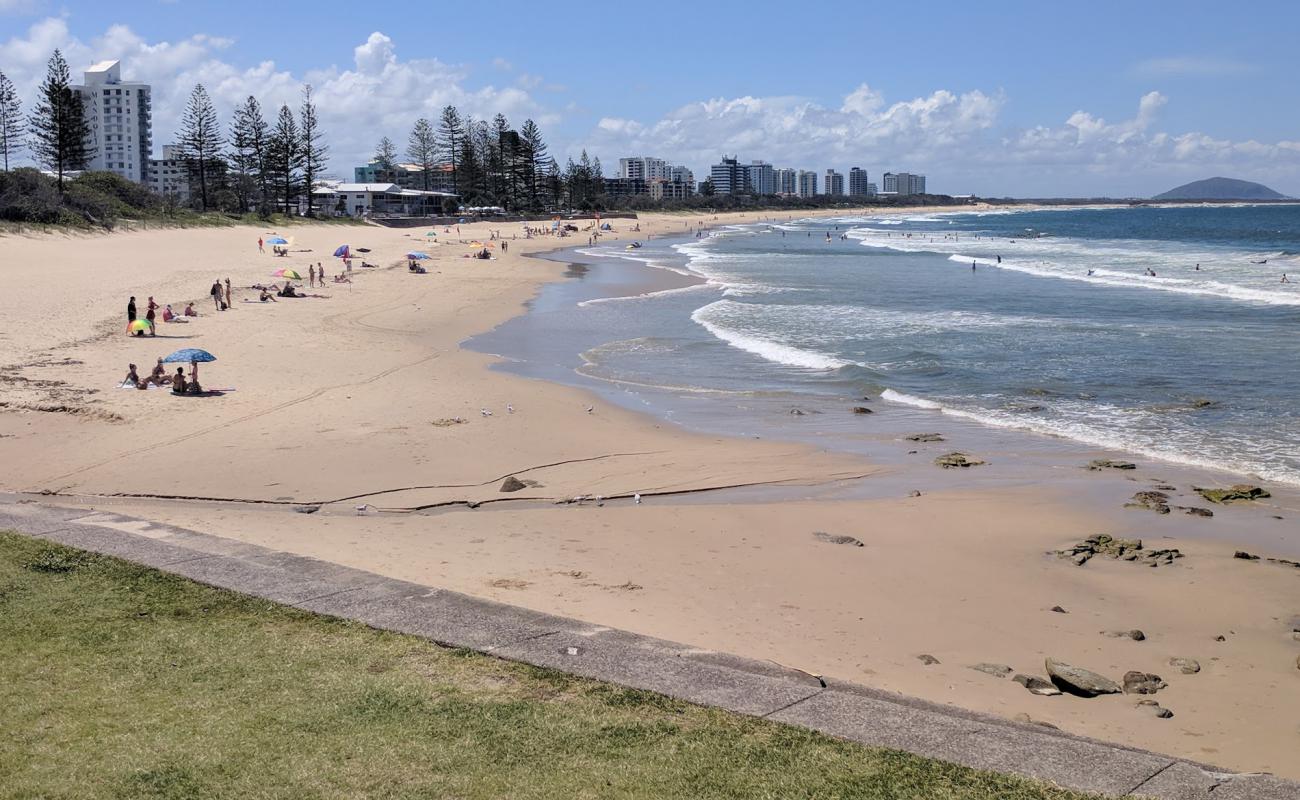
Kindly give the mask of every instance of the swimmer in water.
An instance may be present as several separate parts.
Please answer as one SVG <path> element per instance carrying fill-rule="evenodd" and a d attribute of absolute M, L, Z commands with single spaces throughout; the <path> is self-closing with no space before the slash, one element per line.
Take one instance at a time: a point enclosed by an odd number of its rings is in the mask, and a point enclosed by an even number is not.
<path fill-rule="evenodd" d="M 1094 272 L 1094 270 L 1090 269 L 1087 272 L 1087 276 L 1093 276 Z"/>

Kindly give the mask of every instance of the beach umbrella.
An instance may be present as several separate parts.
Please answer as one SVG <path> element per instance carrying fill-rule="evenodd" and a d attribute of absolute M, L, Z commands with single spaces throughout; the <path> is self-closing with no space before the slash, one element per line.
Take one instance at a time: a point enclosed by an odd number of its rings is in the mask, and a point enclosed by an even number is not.
<path fill-rule="evenodd" d="M 419 260 L 428 259 L 431 257 L 426 253 L 418 251 L 408 252 L 406 257 L 409 259 Z"/>
<path fill-rule="evenodd" d="M 150 332 L 152 328 L 147 319 L 138 319 L 129 323 L 128 328 L 128 333 L 145 332 Z"/>
<path fill-rule="evenodd" d="M 267 244 L 277 245 L 281 245 L 288 244 L 288 242 L 285 238 L 277 236 L 269 238 L 265 240 Z"/>
<path fill-rule="evenodd" d="M 285 268 L 277 270 L 273 274 L 273 276 L 295 280 L 302 280 L 302 276 L 293 269 L 289 268 Z"/>
<path fill-rule="evenodd" d="M 338 247 L 333 254 L 335 257 L 348 258 L 350 252 L 349 245 L 345 244 Z"/>
<path fill-rule="evenodd" d="M 217 360 L 215 356 L 205 350 L 194 348 L 182 348 L 163 358 L 164 363 L 190 363 L 193 368 L 193 378 L 197 381 L 197 363 L 202 362 L 212 362 Z"/>
<path fill-rule="evenodd" d="M 430 231 L 425 234 L 426 237 L 435 237 L 437 236 L 437 232 L 435 231 Z"/>

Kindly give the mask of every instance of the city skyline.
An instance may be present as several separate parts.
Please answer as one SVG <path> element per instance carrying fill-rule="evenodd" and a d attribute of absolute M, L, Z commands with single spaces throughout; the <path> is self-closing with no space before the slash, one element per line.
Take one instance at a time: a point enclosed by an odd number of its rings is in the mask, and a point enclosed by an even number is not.
<path fill-rule="evenodd" d="M 585 149 L 605 163 L 608 177 L 620 156 L 647 152 L 703 175 L 721 152 L 758 152 L 772 164 L 800 164 L 844 173 L 861 164 L 877 174 L 895 164 L 943 178 L 929 189 L 935 193 L 1028 196 L 1147 196 L 1193 179 L 1222 175 L 1262 181 L 1288 194 L 1300 194 L 1300 142 L 1295 140 L 1297 90 L 1283 78 L 1294 56 L 1257 48 L 1244 57 L 1217 44 L 1216 28 L 1235 24 L 1209 12 L 1184 22 L 1180 35 L 1148 33 L 1143 43 L 1122 29 L 1105 46 L 1112 56 L 1085 81 L 1058 58 L 1046 60 L 1034 77 L 971 50 L 969 67 L 955 68 L 950 51 L 957 24 L 947 19 L 918 29 L 919 59 L 834 58 L 837 69 L 818 80 L 807 66 L 745 74 L 746 57 L 729 49 L 720 59 L 737 59 L 737 75 L 673 77 L 704 56 L 672 45 L 674 57 L 644 66 L 590 69 L 607 46 L 563 59 L 528 41 L 453 42 L 420 33 L 424 29 L 341 9 L 337 21 L 300 23 L 289 43 L 266 36 L 280 10 L 258 8 L 259 26 L 242 25 L 237 1 L 220 14 L 185 3 L 160 3 L 124 24 L 119 10 L 74 1 L 60 5 L 33 0 L 0 4 L 1 68 L 14 82 L 28 107 L 52 49 L 63 48 L 74 75 L 101 61 L 122 59 L 125 78 L 154 86 L 154 157 L 172 139 L 181 108 L 195 82 L 205 82 L 223 119 L 250 92 L 269 106 L 295 102 L 302 82 L 315 85 L 334 152 L 328 172 L 344 178 L 368 158 L 381 135 L 402 141 L 415 118 L 452 103 L 481 118 L 500 111 L 515 125 L 530 116 L 550 132 L 552 151 L 561 162 Z M 1074 11 L 1016 18 L 1016 47 L 1034 49 L 1033 31 Z M 911 12 L 892 10 L 872 16 L 890 27 L 908 25 Z M 1232 113 L 1268 96 L 1267 114 Z M 971 31 L 988 32 L 989 26 L 958 14 Z M 827 5 L 847 21 L 865 12 Z M 711 9 L 691 13 L 707 22 L 724 12 Z M 1151 9 L 1133 9 L 1134 20 L 1159 15 Z M 1277 3 L 1277 16 L 1297 15 L 1293 8 Z M 656 68 L 666 77 L 644 86 Z M 626 12 L 609 10 L 611 25 Z"/>

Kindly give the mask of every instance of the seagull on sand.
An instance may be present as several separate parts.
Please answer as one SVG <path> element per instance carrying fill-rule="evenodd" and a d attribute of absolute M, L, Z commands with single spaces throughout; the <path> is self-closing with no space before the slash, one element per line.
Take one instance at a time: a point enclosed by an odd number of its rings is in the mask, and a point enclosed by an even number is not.
<path fill-rule="evenodd" d="M 641 496 L 639 493 L 635 493 L 634 496 L 634 503 L 637 504 L 641 504 Z"/>
<path fill-rule="evenodd" d="M 586 409 L 586 412 L 590 414 L 590 413 L 594 413 L 594 406 L 589 405 Z"/>
<path fill-rule="evenodd" d="M 481 416 L 486 417 L 491 416 L 492 412 L 486 408 L 481 408 L 480 411 Z"/>
<path fill-rule="evenodd" d="M 509 414 L 513 414 L 514 410 L 513 405 L 509 404 L 507 404 L 506 409 Z"/>

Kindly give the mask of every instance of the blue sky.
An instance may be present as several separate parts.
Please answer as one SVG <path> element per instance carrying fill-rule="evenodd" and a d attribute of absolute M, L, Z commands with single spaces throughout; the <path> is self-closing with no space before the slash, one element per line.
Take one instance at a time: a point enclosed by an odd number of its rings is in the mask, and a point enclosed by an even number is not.
<path fill-rule="evenodd" d="M 67 49 L 74 71 L 100 57 L 123 57 L 128 75 L 158 85 L 158 144 L 175 122 L 166 105 L 181 103 L 194 82 L 201 79 L 224 107 L 253 91 L 268 104 L 292 101 L 298 84 L 309 79 L 330 104 L 335 171 L 344 174 L 385 133 L 401 143 L 413 119 L 451 101 L 482 116 L 501 110 L 514 121 L 537 117 L 560 159 L 587 146 L 611 166 L 621 154 L 645 153 L 684 163 L 700 172 L 722 151 L 804 169 L 866 167 L 874 178 L 889 168 L 927 172 L 932 190 L 1016 195 L 1151 194 L 1187 180 L 1222 173 L 1261 181 L 1300 196 L 1300 58 L 1292 40 L 1300 25 L 1300 3 L 1112 2 L 861 3 L 671 2 L 637 4 L 493 3 L 461 11 L 448 4 L 391 0 L 382 4 L 164 0 L 107 3 L 0 0 L 0 66 L 22 89 L 38 81 L 51 45 Z"/>

